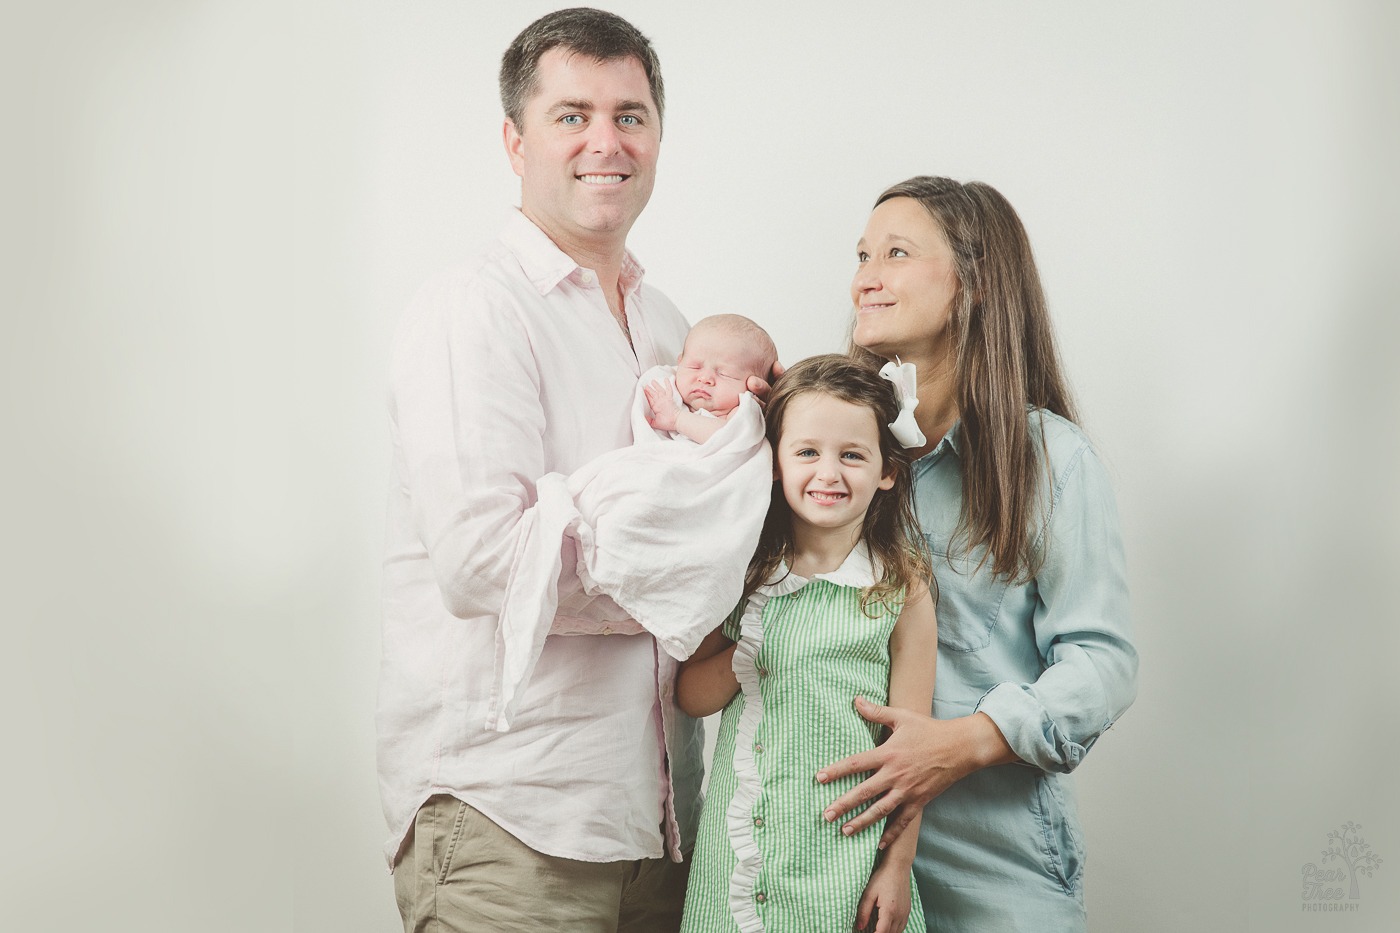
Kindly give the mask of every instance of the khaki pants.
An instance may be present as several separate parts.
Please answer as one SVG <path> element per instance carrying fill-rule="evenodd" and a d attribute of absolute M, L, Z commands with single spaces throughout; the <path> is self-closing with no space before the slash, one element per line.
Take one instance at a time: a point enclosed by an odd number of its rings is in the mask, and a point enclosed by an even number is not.
<path fill-rule="evenodd" d="M 480 931 L 567 931 L 571 933 L 674 933 L 679 929 L 689 866 L 664 859 L 593 863 L 544 855 L 529 848 L 472 807 L 446 794 L 431 797 L 420 809 L 395 870 L 395 890 L 406 933 L 476 933 Z"/>

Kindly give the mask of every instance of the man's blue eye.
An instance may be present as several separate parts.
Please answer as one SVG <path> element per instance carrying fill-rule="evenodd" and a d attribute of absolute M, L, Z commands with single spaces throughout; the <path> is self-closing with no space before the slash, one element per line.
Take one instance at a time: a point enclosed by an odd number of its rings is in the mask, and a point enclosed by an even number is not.
<path fill-rule="evenodd" d="M 567 114 L 561 118 L 561 122 L 571 126 L 580 125 L 583 121 L 582 115 L 578 114 Z"/>
<path fill-rule="evenodd" d="M 635 126 L 639 124 L 639 119 L 634 115 L 627 114 L 629 115 L 622 115 L 619 119 L 620 123 L 625 126 Z"/>

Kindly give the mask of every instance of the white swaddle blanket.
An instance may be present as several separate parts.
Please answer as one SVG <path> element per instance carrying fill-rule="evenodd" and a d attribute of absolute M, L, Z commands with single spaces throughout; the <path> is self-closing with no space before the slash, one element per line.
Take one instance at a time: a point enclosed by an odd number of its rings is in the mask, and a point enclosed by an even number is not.
<path fill-rule="evenodd" d="M 602 634 L 604 629 L 554 629 L 563 537 L 567 534 L 578 540 L 578 574 L 588 594 L 607 594 L 641 627 L 609 626 L 614 634 L 650 632 L 669 656 L 685 660 L 740 599 L 747 565 L 756 547 L 773 483 L 771 452 L 765 438 L 762 412 L 755 398 L 746 392 L 729 420 L 704 444 L 672 439 L 650 427 L 646 419 L 648 408 L 642 386 L 673 377 L 674 367 L 657 366 L 642 375 L 632 407 L 633 445 L 598 457 L 568 477 L 554 472 L 538 480 L 536 505 L 526 512 L 497 628 L 495 678 L 486 728 L 506 732 L 549 634 Z"/>

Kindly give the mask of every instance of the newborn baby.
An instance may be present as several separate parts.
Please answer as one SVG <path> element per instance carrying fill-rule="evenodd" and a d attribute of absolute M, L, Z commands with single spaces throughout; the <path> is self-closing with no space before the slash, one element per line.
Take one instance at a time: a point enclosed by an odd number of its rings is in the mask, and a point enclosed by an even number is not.
<path fill-rule="evenodd" d="M 775 345 L 764 329 L 750 319 L 734 314 L 721 314 L 702 319 L 689 331 L 674 376 L 674 394 L 668 380 L 653 380 L 643 388 L 651 413 L 647 420 L 653 428 L 703 444 L 721 428 L 736 409 L 750 375 L 767 380 L 777 357 Z"/>

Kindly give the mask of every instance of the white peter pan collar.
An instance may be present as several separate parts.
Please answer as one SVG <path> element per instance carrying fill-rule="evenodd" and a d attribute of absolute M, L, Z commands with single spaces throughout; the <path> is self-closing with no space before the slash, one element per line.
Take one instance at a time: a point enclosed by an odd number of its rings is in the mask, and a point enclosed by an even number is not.
<path fill-rule="evenodd" d="M 840 566 L 834 571 L 816 574 L 811 577 L 804 577 L 791 573 L 786 562 L 780 563 L 770 583 L 760 587 L 758 591 L 770 596 L 781 596 L 795 592 L 813 580 L 823 580 L 837 585 L 864 589 L 874 585 L 876 581 L 875 563 L 865 542 L 861 541 L 851 551 Z"/>

